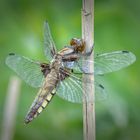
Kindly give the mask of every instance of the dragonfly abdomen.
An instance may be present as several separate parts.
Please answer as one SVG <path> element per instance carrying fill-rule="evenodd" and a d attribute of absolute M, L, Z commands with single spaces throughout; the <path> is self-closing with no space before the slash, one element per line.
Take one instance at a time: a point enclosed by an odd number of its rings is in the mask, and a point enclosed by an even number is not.
<path fill-rule="evenodd" d="M 28 113 L 27 114 L 26 119 L 25 117 L 25 122 L 26 124 L 30 122 L 40 114 L 43 110 L 49 103 L 55 94 L 56 92 L 56 88 L 55 88 L 57 84 L 58 80 L 57 82 L 57 73 L 56 75 L 55 71 L 51 72 L 50 72 L 45 79 L 44 83 L 43 84 L 42 89 L 41 87 L 32 105 L 31 104 L 31 108 L 30 108 Z"/>

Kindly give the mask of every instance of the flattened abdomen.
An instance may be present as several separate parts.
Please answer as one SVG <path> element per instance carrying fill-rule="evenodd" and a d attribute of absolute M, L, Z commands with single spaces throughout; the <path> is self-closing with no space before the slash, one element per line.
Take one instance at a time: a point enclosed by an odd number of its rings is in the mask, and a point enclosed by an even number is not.
<path fill-rule="evenodd" d="M 44 82 L 42 88 L 41 87 L 35 99 L 30 108 L 28 113 L 27 114 L 26 119 L 25 117 L 25 122 L 26 124 L 30 122 L 40 114 L 43 110 L 49 103 L 55 94 L 56 92 L 55 88 L 58 82 L 57 75 L 55 72 L 56 71 L 51 71 L 53 72 L 49 72 L 51 73 L 46 76 L 48 77 L 46 77 Z M 52 76 L 53 74 L 53 78 Z"/>

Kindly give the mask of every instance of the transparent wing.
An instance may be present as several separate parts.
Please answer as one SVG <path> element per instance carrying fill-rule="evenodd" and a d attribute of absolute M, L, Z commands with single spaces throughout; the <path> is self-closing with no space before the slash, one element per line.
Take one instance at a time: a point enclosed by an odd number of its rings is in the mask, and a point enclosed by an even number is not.
<path fill-rule="evenodd" d="M 113 51 L 115 52 L 106 53 L 98 55 L 94 58 L 94 62 L 92 60 L 83 60 L 82 56 L 78 61 L 78 62 L 74 64 L 78 65 L 76 66 L 76 70 L 78 66 L 80 70 L 82 71 L 80 72 L 83 72 L 87 74 L 90 73 L 88 74 L 94 73 L 96 75 L 100 75 L 108 73 L 115 71 L 117 71 L 126 67 L 132 64 L 136 59 L 135 55 L 133 53 L 126 51 Z M 93 66 L 93 62 L 94 64 L 94 70 L 93 72 L 90 68 L 92 64 Z M 73 69 L 75 69 L 74 65 L 73 64 Z"/>
<path fill-rule="evenodd" d="M 9 54 L 9 56 L 7 56 L 6 60 L 6 64 L 14 71 L 28 84 L 33 87 L 40 87 L 43 81 L 44 77 L 42 72 L 41 71 L 40 63 L 36 62 L 34 62 L 34 61 L 22 56 L 14 54 Z"/>
<path fill-rule="evenodd" d="M 115 52 L 100 54 L 99 56 L 98 54 L 96 58 L 95 56 L 94 63 L 94 68 L 95 74 L 104 74 L 119 70 L 128 66 L 132 64 L 136 59 L 135 55 L 133 53 L 126 51 L 115 51 Z"/>
<path fill-rule="evenodd" d="M 87 97 L 85 96 L 87 95 L 83 95 L 82 82 L 82 75 L 76 74 L 74 74 L 64 80 L 60 82 L 60 84 L 57 89 L 57 95 L 66 100 L 71 102 L 78 103 L 82 103 L 83 101 L 83 96 Z M 106 95 L 104 88 L 104 87 L 96 82 L 92 82 L 92 84 L 95 84 L 95 99 L 96 101 L 100 100 L 105 99 Z M 89 87 L 91 85 L 90 81 L 89 83 Z M 87 99 L 87 101 L 92 99 L 90 99 L 85 98 Z"/>
<path fill-rule="evenodd" d="M 83 74 L 81 73 L 89 74 L 93 74 L 94 73 L 92 69 L 91 71 L 91 65 L 93 65 L 93 61 L 91 60 L 84 60 L 83 57 L 85 57 L 84 55 L 82 58 L 81 56 L 78 60 L 70 62 L 69 61 L 63 62 L 63 65 L 68 68 L 73 70 L 74 73 L 80 73 Z"/>
<path fill-rule="evenodd" d="M 44 45 L 45 49 L 44 47 L 45 51 L 45 54 L 47 58 L 47 60 L 51 61 L 53 57 L 53 56 L 56 52 L 56 48 L 52 37 L 48 22 L 45 22 L 44 25 Z"/>
<path fill-rule="evenodd" d="M 69 69 L 72 69 L 74 73 L 81 73 L 82 75 L 83 71 L 82 68 L 81 68 L 77 62 L 78 61 L 70 61 L 72 62 L 67 61 L 65 62 L 63 62 L 63 66 Z"/>

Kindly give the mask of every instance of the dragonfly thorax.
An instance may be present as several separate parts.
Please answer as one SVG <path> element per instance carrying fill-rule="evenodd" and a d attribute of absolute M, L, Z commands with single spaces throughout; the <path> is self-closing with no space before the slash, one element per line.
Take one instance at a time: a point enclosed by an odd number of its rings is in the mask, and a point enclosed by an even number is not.
<path fill-rule="evenodd" d="M 54 69 L 58 71 L 59 71 L 60 68 L 62 64 L 62 56 L 60 54 L 56 54 L 55 56 L 54 54 L 54 57 L 51 62 L 50 67 L 50 69 Z"/>

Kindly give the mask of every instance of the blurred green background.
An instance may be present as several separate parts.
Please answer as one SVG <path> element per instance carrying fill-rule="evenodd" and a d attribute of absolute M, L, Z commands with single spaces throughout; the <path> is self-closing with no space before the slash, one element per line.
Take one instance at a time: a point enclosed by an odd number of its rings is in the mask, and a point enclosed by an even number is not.
<path fill-rule="evenodd" d="M 95 0 L 95 53 L 100 53 L 118 50 L 128 50 L 133 52 L 137 56 L 137 61 L 129 67 L 120 71 L 106 75 L 100 79 L 104 83 L 108 96 L 107 100 L 96 103 L 96 128 L 97 140 L 140 140 L 140 91 L 139 82 L 140 84 L 139 76 L 140 68 L 139 64 L 140 46 L 140 1 L 136 0 L 130 1 L 132 0 Z M 82 0 L 44 0 L 40 1 L 36 0 L 1 0 L 0 3 L 0 130 L 3 129 L 2 125 L 5 99 L 7 94 L 9 80 L 11 76 L 16 75 L 4 63 L 6 57 L 8 53 L 13 52 L 23 55 L 36 60 L 46 61 L 43 50 L 43 22 L 47 19 L 50 25 L 51 30 L 58 49 L 69 43 L 69 40 L 73 37 L 81 37 L 81 12 Z M 34 140 L 79 140 L 83 139 L 82 109 L 82 105 L 77 104 L 73 104 L 63 100 L 56 96 L 44 112 L 29 125 L 24 125 L 23 121 L 28 109 L 34 98 L 38 89 L 34 89 L 22 82 L 20 93 L 15 129 L 14 140 L 23 140 L 27 139 Z"/>

